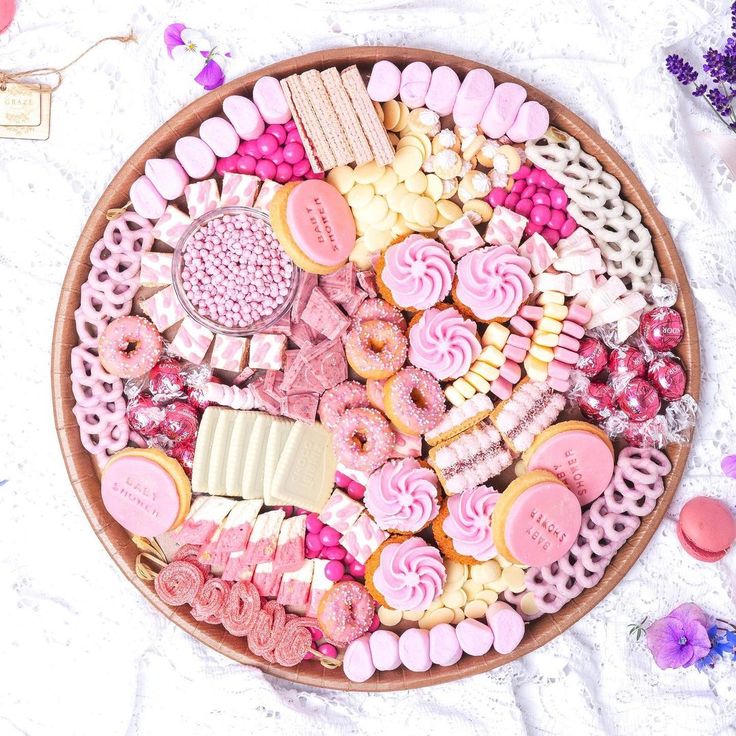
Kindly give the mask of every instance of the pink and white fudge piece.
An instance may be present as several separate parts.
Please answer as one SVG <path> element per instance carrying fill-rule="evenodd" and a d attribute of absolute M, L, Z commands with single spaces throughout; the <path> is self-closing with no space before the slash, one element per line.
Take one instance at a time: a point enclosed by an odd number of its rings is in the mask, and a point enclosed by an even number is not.
<path fill-rule="evenodd" d="M 538 233 L 533 233 L 526 241 L 519 246 L 519 253 L 525 257 L 530 261 L 532 274 L 537 275 L 544 272 L 556 261 L 557 255 L 543 236 Z"/>
<path fill-rule="evenodd" d="M 212 497 L 200 496 L 195 499 L 183 524 L 173 533 L 180 544 L 188 544 L 202 545 L 208 543 L 213 537 L 219 526 L 235 505 L 235 501 L 227 498 L 211 496 Z"/>
<path fill-rule="evenodd" d="M 284 511 L 280 508 L 258 515 L 253 527 L 245 554 L 245 562 L 250 565 L 273 561 L 278 543 L 279 531 L 285 517 Z"/>
<path fill-rule="evenodd" d="M 184 191 L 189 215 L 192 219 L 198 218 L 207 213 L 217 209 L 220 205 L 220 197 L 217 182 L 213 179 L 208 179 L 203 181 L 192 183 L 186 186 Z"/>
<path fill-rule="evenodd" d="M 308 601 L 306 614 L 309 616 L 316 616 L 319 604 L 325 593 L 330 590 L 334 583 L 326 577 L 326 567 L 330 560 L 315 559 L 313 562 L 313 572 Z"/>
<path fill-rule="evenodd" d="M 152 232 L 155 239 L 159 240 L 173 247 L 175 247 L 185 232 L 192 223 L 192 219 L 172 205 L 169 205 L 164 213 L 155 224 Z"/>
<path fill-rule="evenodd" d="M 173 286 L 168 286 L 140 303 L 140 307 L 161 333 L 178 322 L 185 318 L 186 314 L 174 291 Z"/>
<path fill-rule="evenodd" d="M 439 238 L 446 247 L 456 261 L 466 254 L 479 247 L 483 246 L 484 242 L 477 230 L 470 217 L 465 213 L 461 218 L 439 230 L 437 234 Z"/>
<path fill-rule="evenodd" d="M 276 334 L 256 333 L 251 339 L 249 363 L 249 367 L 254 369 L 279 370 L 283 367 L 287 340 L 286 335 L 280 334 Z"/>
<path fill-rule="evenodd" d="M 247 338 L 217 334 L 214 341 L 213 350 L 210 363 L 213 368 L 232 372 L 237 372 L 241 371 L 247 361 L 248 349 L 249 342 Z"/>
<path fill-rule="evenodd" d="M 346 533 L 364 511 L 364 505 L 353 499 L 339 489 L 335 489 L 329 498 L 319 515 L 319 520 L 325 525 L 333 528 L 342 534 Z"/>
<path fill-rule="evenodd" d="M 364 564 L 373 552 L 388 538 L 388 534 L 379 527 L 365 512 L 357 520 L 340 539 L 340 543 L 359 563 Z"/>
<path fill-rule="evenodd" d="M 202 363 L 212 341 L 214 336 L 212 332 L 189 317 L 185 317 L 170 347 L 172 352 L 186 360 L 197 365 Z"/>
<path fill-rule="evenodd" d="M 141 254 L 140 277 L 140 285 L 143 287 L 156 287 L 168 285 L 172 283 L 172 271 L 173 253 L 164 253 L 160 252 L 146 251 Z"/>
<path fill-rule="evenodd" d="M 282 577 L 282 573 L 276 569 L 273 562 L 264 562 L 256 565 L 252 579 L 253 583 L 261 596 L 271 598 L 275 598 L 278 594 Z"/>
<path fill-rule="evenodd" d="M 305 559 L 303 563 L 297 570 L 290 572 L 285 572 L 282 576 L 277 598 L 277 602 L 285 606 L 306 606 L 309 600 L 310 591 L 314 569 L 314 561 L 311 559 Z"/>
<path fill-rule="evenodd" d="M 394 447 L 390 455 L 392 457 L 417 457 L 421 456 L 422 444 L 421 436 L 415 435 L 410 435 L 403 433 L 394 428 L 395 442 Z"/>
<path fill-rule="evenodd" d="M 486 242 L 491 245 L 511 245 L 517 248 L 520 243 L 523 236 L 524 230 L 528 222 L 527 218 L 505 207 L 499 205 L 494 208 L 493 216 L 489 222 L 484 237 Z"/>
<path fill-rule="evenodd" d="M 256 209 L 267 212 L 271 201 L 275 193 L 284 185 L 268 179 L 263 181 L 259 192 L 253 207 Z"/>
<path fill-rule="evenodd" d="M 199 559 L 212 565 L 213 570 L 220 571 L 224 569 L 233 553 L 245 551 L 253 526 L 262 506 L 262 501 L 258 499 L 237 501 L 212 538 L 201 550 Z M 216 498 L 222 499 L 223 497 L 212 497 L 213 501 Z"/>
<path fill-rule="evenodd" d="M 274 559 L 274 569 L 281 572 L 297 570 L 303 564 L 305 557 L 306 515 L 298 515 L 285 519 L 281 525 L 276 552 Z"/>
<path fill-rule="evenodd" d="M 238 206 L 253 207 L 258 191 L 260 181 L 257 176 L 226 172 L 223 177 L 222 190 L 220 197 L 220 207 Z"/>

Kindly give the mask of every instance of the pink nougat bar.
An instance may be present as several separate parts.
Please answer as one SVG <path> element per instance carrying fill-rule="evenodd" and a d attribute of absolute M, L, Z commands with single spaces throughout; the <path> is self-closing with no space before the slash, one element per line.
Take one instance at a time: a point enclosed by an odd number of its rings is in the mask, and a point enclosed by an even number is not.
<path fill-rule="evenodd" d="M 319 515 L 319 520 L 324 524 L 333 528 L 337 531 L 343 534 L 355 523 L 364 510 L 364 505 L 353 499 L 342 491 L 335 489 L 329 498 Z"/>
<path fill-rule="evenodd" d="M 275 570 L 280 572 L 297 570 L 303 564 L 305 557 L 306 515 L 297 515 L 284 520 L 279 531 L 278 543 L 273 563 Z"/>
<path fill-rule="evenodd" d="M 170 348 L 173 353 L 194 364 L 201 364 L 214 336 L 207 328 L 199 324 L 187 316 L 183 321 L 174 339 L 171 344 Z"/>
<path fill-rule="evenodd" d="M 310 591 L 314 569 L 314 561 L 311 559 L 305 559 L 303 563 L 297 570 L 290 572 L 285 572 L 282 576 L 277 598 L 277 602 L 285 606 L 306 606 L 309 600 Z"/>
<path fill-rule="evenodd" d="M 222 570 L 226 567 L 233 553 L 245 551 L 254 524 L 263 502 L 259 499 L 237 501 L 208 544 L 204 546 L 200 553 L 200 560 L 207 563 L 211 564 L 215 571 Z"/>
<path fill-rule="evenodd" d="M 286 335 L 280 334 L 273 334 L 257 333 L 251 337 L 249 363 L 249 367 L 256 369 L 275 370 L 280 370 L 283 366 L 287 340 Z"/>
<path fill-rule="evenodd" d="M 273 562 L 264 562 L 256 565 L 252 580 L 259 594 L 264 597 L 273 598 L 277 596 L 279 591 L 282 577 L 282 573 L 276 569 Z"/>
<path fill-rule="evenodd" d="M 519 253 L 524 256 L 530 261 L 532 274 L 537 275 L 547 270 L 553 263 L 557 257 L 556 253 L 551 247 L 545 238 L 538 233 L 533 233 L 525 242 L 519 246 Z"/>
<path fill-rule="evenodd" d="M 245 564 L 253 565 L 263 562 L 273 561 L 277 549 L 280 528 L 285 517 L 284 511 L 280 508 L 258 515 L 253 527 L 245 554 Z"/>
<path fill-rule="evenodd" d="M 185 311 L 176 296 L 173 286 L 168 286 L 140 303 L 140 307 L 151 320 L 157 329 L 162 332 L 183 319 L 186 315 Z"/>
<path fill-rule="evenodd" d="M 234 500 L 223 497 L 208 496 L 200 496 L 195 499 L 183 524 L 173 533 L 181 544 L 188 544 L 202 545 L 208 543 L 213 537 L 222 522 L 235 505 Z"/>
<path fill-rule="evenodd" d="M 454 258 L 458 260 L 464 255 L 479 247 L 483 246 L 484 242 L 469 216 L 466 214 L 454 222 L 440 229 L 437 234 L 439 238 Z"/>
<path fill-rule="evenodd" d="M 150 251 L 146 251 L 141 254 L 140 277 L 140 285 L 144 287 L 156 287 L 168 285 L 172 283 L 172 268 L 173 254 Z"/>
<path fill-rule="evenodd" d="M 272 180 L 263 180 L 263 182 L 253 207 L 264 212 L 268 212 L 269 206 L 272 199 L 275 194 L 283 185 Z"/>
<path fill-rule="evenodd" d="M 334 583 L 326 577 L 326 567 L 330 560 L 317 559 L 313 559 L 313 572 L 306 612 L 307 616 L 316 616 L 318 611 L 319 603 L 326 592 L 331 589 Z"/>
<path fill-rule="evenodd" d="M 340 539 L 340 543 L 359 563 L 364 564 L 374 551 L 388 538 L 388 534 L 379 527 L 365 512 L 357 520 Z"/>
<path fill-rule="evenodd" d="M 222 190 L 220 197 L 220 206 L 224 207 L 237 206 L 252 207 L 255 201 L 259 186 L 260 180 L 256 176 L 227 172 L 223 175 Z"/>
<path fill-rule="evenodd" d="M 182 236 L 192 223 L 192 219 L 175 207 L 170 204 L 155 225 L 152 232 L 155 239 L 159 240 L 173 247 L 177 245 Z"/>
<path fill-rule="evenodd" d="M 222 579 L 230 581 L 250 581 L 253 577 L 255 566 L 247 564 L 245 560 L 245 550 L 239 550 L 232 553 L 229 558 L 222 573 Z"/>
<path fill-rule="evenodd" d="M 249 343 L 247 338 L 217 334 L 214 342 L 212 355 L 210 361 L 211 366 L 216 369 L 237 373 L 241 371 L 247 361 Z"/>
<path fill-rule="evenodd" d="M 213 179 L 210 179 L 193 183 L 186 186 L 184 192 L 187 204 L 188 211 L 190 218 L 195 219 L 200 217 L 207 213 L 217 209 L 220 205 L 220 197 L 217 182 Z"/>
<path fill-rule="evenodd" d="M 527 218 L 509 209 L 499 205 L 494 208 L 493 216 L 489 222 L 484 237 L 486 242 L 491 245 L 511 245 L 517 248 L 521 240 L 526 226 L 528 222 Z"/>

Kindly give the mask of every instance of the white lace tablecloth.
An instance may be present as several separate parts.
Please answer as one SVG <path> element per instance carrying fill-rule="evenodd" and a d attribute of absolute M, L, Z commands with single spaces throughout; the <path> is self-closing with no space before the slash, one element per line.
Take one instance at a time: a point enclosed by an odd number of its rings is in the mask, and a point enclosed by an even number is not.
<path fill-rule="evenodd" d="M 732 500 L 736 483 L 723 477 L 718 464 L 723 453 L 736 451 L 732 419 L 736 404 L 735 337 L 736 183 L 697 135 L 719 124 L 673 83 L 663 70 L 663 57 L 696 33 L 704 44 L 719 41 L 726 29 L 727 0 L 542 0 L 506 2 L 484 0 L 232 2 L 74 0 L 68 3 L 19 2 L 18 18 L 0 40 L 0 70 L 63 64 L 100 36 L 123 33 L 132 25 L 140 39 L 137 45 L 106 44 L 69 71 L 52 104 L 52 136 L 48 142 L 0 141 L 0 481 L 0 595 L 0 735 L 121 736 L 125 734 L 340 733 L 449 734 L 736 734 L 736 665 L 720 665 L 710 673 L 658 671 L 646 649 L 627 637 L 627 623 L 665 614 L 679 602 L 694 600 L 718 616 L 736 618 L 736 552 L 719 565 L 698 564 L 683 553 L 674 534 L 676 514 L 686 499 L 701 492 Z M 72 492 L 63 467 L 52 420 L 49 381 L 49 351 L 58 293 L 71 252 L 90 210 L 117 169 L 151 132 L 199 94 L 196 84 L 180 76 L 163 51 L 162 29 L 176 20 L 200 29 L 233 51 L 230 78 L 277 60 L 321 48 L 367 44 L 415 45 L 466 56 L 508 70 L 560 100 L 596 127 L 635 169 L 666 218 L 684 260 L 697 303 L 703 357 L 702 411 L 688 469 L 666 521 L 629 575 L 590 615 L 541 650 L 494 672 L 429 689 L 381 695 L 350 694 L 297 687 L 236 664 L 199 644 L 149 606 L 127 583 L 97 541 Z"/>

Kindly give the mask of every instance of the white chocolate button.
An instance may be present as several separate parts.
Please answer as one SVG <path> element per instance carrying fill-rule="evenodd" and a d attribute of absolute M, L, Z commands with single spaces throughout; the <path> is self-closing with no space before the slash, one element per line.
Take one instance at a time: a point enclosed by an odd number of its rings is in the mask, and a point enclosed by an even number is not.
<path fill-rule="evenodd" d="M 425 615 L 424 609 L 419 611 L 403 611 L 403 619 L 409 621 L 414 622 L 418 622 L 421 617 Z"/>
<path fill-rule="evenodd" d="M 370 184 L 356 184 L 346 195 L 346 199 L 348 203 L 353 210 L 358 210 L 367 205 L 371 200 L 375 194 L 374 189 Z"/>
<path fill-rule="evenodd" d="M 404 184 L 409 192 L 412 192 L 417 194 L 421 194 L 425 193 L 427 186 L 427 175 L 420 170 L 405 180 Z"/>
<path fill-rule="evenodd" d="M 400 212 L 400 204 L 402 200 L 408 193 L 408 191 L 403 183 L 398 183 L 393 189 L 386 194 L 386 198 L 390 208 L 395 211 Z M 394 171 L 394 175 L 398 178 L 398 177 Z"/>
<path fill-rule="evenodd" d="M 399 182 L 398 176 L 393 169 L 385 167 L 384 173 L 380 179 L 374 183 L 374 187 L 376 194 L 386 196 L 395 189 Z"/>
<path fill-rule="evenodd" d="M 424 158 L 421 152 L 416 148 L 412 146 L 406 146 L 398 150 L 391 165 L 394 170 L 401 179 L 405 179 L 414 174 L 421 169 Z"/>
<path fill-rule="evenodd" d="M 385 198 L 377 195 L 376 194 L 367 205 L 360 209 L 360 215 L 363 220 L 369 224 L 373 225 L 381 221 L 388 215 L 389 209 Z"/>
<path fill-rule="evenodd" d="M 467 618 L 481 619 L 485 615 L 489 604 L 479 599 L 475 599 L 466 604 L 463 610 Z"/>
<path fill-rule="evenodd" d="M 459 589 L 449 593 L 445 593 L 441 596 L 442 604 L 451 608 L 463 607 L 469 598 L 463 588 Z"/>
<path fill-rule="evenodd" d="M 377 612 L 378 617 L 380 621 L 384 626 L 391 627 L 396 625 L 403 619 L 402 611 L 393 609 L 383 606 L 379 606 Z"/>
<path fill-rule="evenodd" d="M 354 170 L 355 181 L 360 184 L 372 184 L 380 180 L 385 172 L 386 167 L 380 164 L 374 160 L 356 167 Z"/>
<path fill-rule="evenodd" d="M 422 620 L 425 620 L 428 624 L 427 628 L 432 628 L 440 624 L 447 623 L 452 623 L 454 617 L 454 613 L 452 609 L 447 607 L 442 607 L 425 615 L 420 621 L 420 627 Z"/>
<path fill-rule="evenodd" d="M 461 208 L 455 203 L 445 199 L 441 199 L 436 205 L 437 209 L 446 220 L 453 222 L 461 218 L 463 213 Z"/>
<path fill-rule="evenodd" d="M 454 617 L 451 623 L 454 625 L 456 625 L 466 618 L 462 608 L 453 608 Z"/>
<path fill-rule="evenodd" d="M 436 219 L 438 211 L 437 207 L 434 202 L 430 197 L 420 196 L 415 202 L 412 208 L 412 215 L 411 220 L 425 227 L 431 227 Z"/>
<path fill-rule="evenodd" d="M 442 195 L 443 188 L 442 181 L 436 174 L 431 173 L 426 175 L 426 193 L 433 201 L 438 202 Z"/>
<path fill-rule="evenodd" d="M 327 175 L 326 180 L 342 194 L 344 195 L 351 190 L 355 183 L 355 170 L 348 166 L 339 166 L 332 169 Z"/>
<path fill-rule="evenodd" d="M 520 567 L 513 565 L 504 569 L 501 577 L 506 582 L 508 589 L 515 593 L 519 593 L 526 589 L 525 576 L 525 571 Z"/>
<path fill-rule="evenodd" d="M 496 560 L 488 560 L 490 561 L 475 565 L 470 568 L 470 578 L 483 584 L 497 580 L 501 574 L 501 568 L 499 564 Z"/>
<path fill-rule="evenodd" d="M 488 605 L 492 605 L 493 603 L 497 602 L 498 598 L 498 593 L 495 591 L 487 589 L 484 589 L 477 594 L 475 600 L 480 600 L 485 601 Z"/>
<path fill-rule="evenodd" d="M 447 560 L 445 564 L 447 577 L 446 579 L 448 583 L 455 582 L 459 580 L 463 582 L 468 578 L 468 566 L 455 560 Z"/>
<path fill-rule="evenodd" d="M 467 594 L 468 599 L 472 599 L 476 596 L 478 592 L 484 588 L 484 584 L 478 581 L 471 578 L 465 582 L 463 586 L 463 591 Z"/>

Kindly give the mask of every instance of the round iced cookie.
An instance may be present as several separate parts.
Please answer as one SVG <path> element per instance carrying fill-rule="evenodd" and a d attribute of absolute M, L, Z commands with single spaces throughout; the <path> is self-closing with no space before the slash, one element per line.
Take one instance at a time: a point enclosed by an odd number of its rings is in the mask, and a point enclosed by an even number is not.
<path fill-rule="evenodd" d="M 427 630 L 416 628 L 411 628 L 403 632 L 399 639 L 399 654 L 403 665 L 413 672 L 424 672 L 430 669 L 432 662 L 430 655 L 430 634 Z"/>
<path fill-rule="evenodd" d="M 412 109 L 424 106 L 426 97 L 430 84 L 432 75 L 432 71 L 426 63 L 422 62 L 412 62 L 403 69 L 401 74 L 400 93 L 400 99 L 407 107 Z"/>
<path fill-rule="evenodd" d="M 223 111 L 239 135 L 244 140 L 254 140 L 264 132 L 265 128 L 265 123 L 255 103 L 249 99 L 245 97 L 237 95 L 233 95 L 222 100 Z"/>
<path fill-rule="evenodd" d="M 114 455 L 105 466 L 101 482 L 101 496 L 106 509 L 114 519 L 130 533 L 145 537 L 154 537 L 179 525 L 188 513 L 191 497 L 191 485 L 181 465 L 175 460 L 166 456 L 162 451 L 154 448 L 123 450 Z"/>
<path fill-rule="evenodd" d="M 147 176 L 140 176 L 131 186 L 129 194 L 131 203 L 135 212 L 145 218 L 155 220 L 159 219 L 164 213 L 168 204 L 166 200 L 158 191 L 151 181 Z"/>
<path fill-rule="evenodd" d="M 501 495 L 495 507 L 492 526 L 495 545 L 501 555 L 512 563 L 542 567 L 557 561 L 567 553 L 575 541 L 580 530 L 582 514 L 577 497 L 551 472 L 544 470 L 528 472 L 514 480 Z"/>
<path fill-rule="evenodd" d="M 335 187 L 323 180 L 308 180 L 288 184 L 277 191 L 272 200 L 269 209 L 272 227 L 279 242 L 298 266 L 311 273 L 326 274 L 336 271 L 346 262 L 356 242 L 356 227 L 349 205 Z"/>
<path fill-rule="evenodd" d="M 204 179 L 211 175 L 215 170 L 217 159 L 211 148 L 200 138 L 192 136 L 186 136 L 179 139 L 175 145 L 175 156 L 189 176 L 194 179 Z"/>
<path fill-rule="evenodd" d="M 372 660 L 372 656 L 369 643 L 370 635 L 364 635 L 364 636 L 350 643 L 344 653 L 342 666 L 345 676 L 353 682 L 361 683 L 366 681 L 375 673 L 376 668 Z"/>
<path fill-rule="evenodd" d="M 393 99 L 398 96 L 401 83 L 401 72 L 395 64 L 387 60 L 381 60 L 375 63 L 371 71 L 367 87 L 367 91 L 371 100 L 378 102 L 385 102 Z"/>
<path fill-rule="evenodd" d="M 581 506 L 588 504 L 601 495 L 611 480 L 614 470 L 614 448 L 608 436 L 598 427 L 582 421 L 567 421 L 553 425 L 539 434 L 522 457 L 527 470 L 547 470 L 555 474 L 576 496 Z"/>
<path fill-rule="evenodd" d="M 681 510 L 677 525 L 677 538 L 687 553 L 696 559 L 705 562 L 716 562 L 725 556 L 736 539 L 736 519 L 727 505 L 719 500 L 703 496 L 698 496 L 688 501 Z"/>
<path fill-rule="evenodd" d="M 175 200 L 183 194 L 185 188 L 189 183 L 189 178 L 182 166 L 176 159 L 149 159 L 145 165 L 145 174 L 162 197 L 169 201 Z"/>
<path fill-rule="evenodd" d="M 448 115 L 452 112 L 461 83 L 457 74 L 453 69 L 447 66 L 439 66 L 433 70 L 430 83 L 424 103 L 426 107 L 442 116 Z"/>
<path fill-rule="evenodd" d="M 493 632 L 490 627 L 477 620 L 470 618 L 466 618 L 457 624 L 455 631 L 458 641 L 463 651 L 467 654 L 473 656 L 483 656 L 490 650 L 493 644 L 494 638 Z"/>
<path fill-rule="evenodd" d="M 265 76 L 259 78 L 255 83 L 252 91 L 253 101 L 265 122 L 269 124 L 283 124 L 289 121 L 292 117 L 290 109 L 279 81 L 273 77 Z M 251 115 L 251 119 L 256 123 L 255 118 Z"/>
<path fill-rule="evenodd" d="M 506 82 L 497 86 L 481 120 L 480 126 L 482 130 L 489 138 L 496 139 L 501 138 L 513 124 L 520 109 L 526 98 L 526 91 L 521 85 L 511 82 Z"/>
<path fill-rule="evenodd" d="M 225 118 L 213 117 L 202 122 L 199 129 L 200 138 L 207 144 L 218 157 L 227 157 L 233 155 L 237 150 L 240 143 L 240 137 L 237 131 Z"/>
<path fill-rule="evenodd" d="M 459 126 L 475 128 L 480 122 L 494 92 L 495 84 L 492 76 L 486 69 L 476 68 L 467 73 L 459 88 L 452 113 L 455 124 Z"/>
<path fill-rule="evenodd" d="M 394 632 L 382 629 L 378 629 L 371 634 L 369 638 L 369 645 L 373 663 L 376 669 L 380 671 L 388 671 L 396 669 L 400 666 L 401 662 L 399 651 L 399 636 Z"/>
<path fill-rule="evenodd" d="M 458 662 L 462 656 L 463 652 L 454 628 L 450 623 L 440 623 L 429 630 L 430 657 L 433 663 L 445 667 L 450 666 Z"/>
<path fill-rule="evenodd" d="M 493 646 L 496 651 L 501 654 L 507 654 L 513 651 L 520 644 L 525 632 L 525 624 L 523 618 L 514 608 L 503 602 L 498 602 L 488 607 L 486 614 L 486 619 L 492 631 L 494 639 Z"/>
<path fill-rule="evenodd" d="M 511 125 L 505 134 L 513 141 L 517 143 L 521 143 L 530 140 L 535 140 L 543 135 L 549 126 L 549 112 L 544 106 L 535 101 L 526 101 L 521 106 L 512 125 Z"/>

